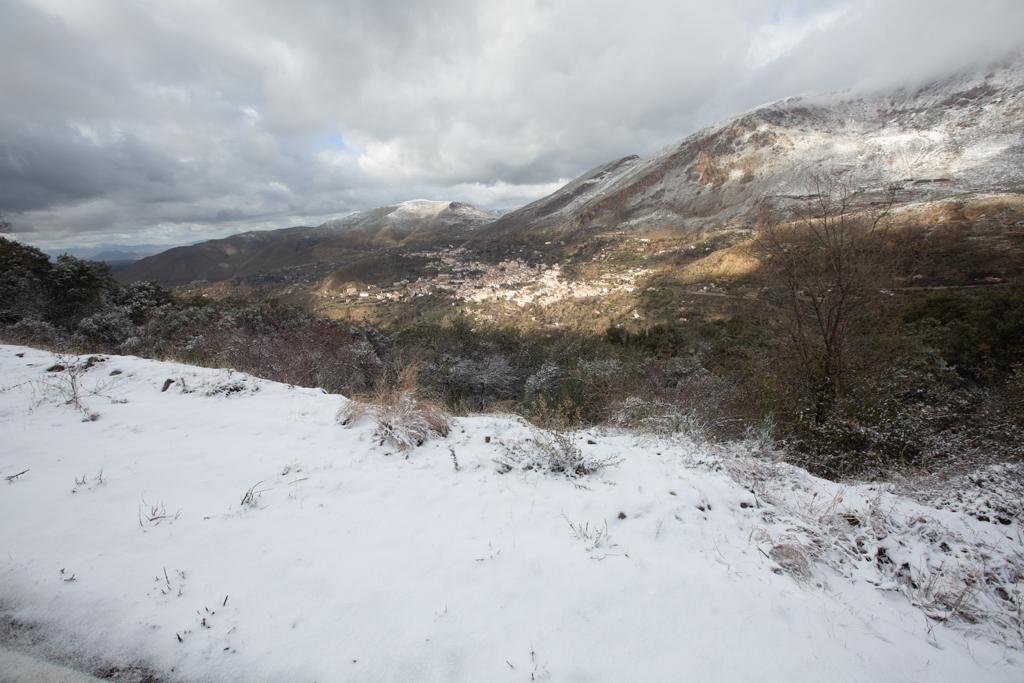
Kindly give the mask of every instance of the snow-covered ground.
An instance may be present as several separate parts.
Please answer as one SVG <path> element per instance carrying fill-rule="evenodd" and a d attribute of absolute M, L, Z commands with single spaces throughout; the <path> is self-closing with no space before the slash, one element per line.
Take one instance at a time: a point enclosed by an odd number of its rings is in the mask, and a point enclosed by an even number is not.
<path fill-rule="evenodd" d="M 167 680 L 321 681 L 822 681 L 1024 681 L 1019 618 L 998 601 L 1020 605 L 1022 548 L 1018 520 L 984 521 L 910 501 L 880 486 L 838 487 L 795 469 L 751 459 L 749 448 L 718 449 L 615 432 L 578 433 L 579 447 L 590 456 L 622 458 L 620 465 L 577 479 L 530 471 L 499 472 L 494 460 L 531 431 L 513 417 L 485 416 L 454 420 L 452 433 L 402 455 L 380 443 L 368 418 L 346 429 L 334 417 L 345 399 L 230 372 L 117 356 L 104 357 L 79 377 L 84 411 L 67 403 L 67 373 L 47 372 L 55 357 L 29 348 L 0 345 L 0 478 L 0 534 L 0 633 L 9 644 L 96 671 L 142 663 Z M 991 589 L 964 590 L 955 601 L 956 581 L 977 571 Z"/>

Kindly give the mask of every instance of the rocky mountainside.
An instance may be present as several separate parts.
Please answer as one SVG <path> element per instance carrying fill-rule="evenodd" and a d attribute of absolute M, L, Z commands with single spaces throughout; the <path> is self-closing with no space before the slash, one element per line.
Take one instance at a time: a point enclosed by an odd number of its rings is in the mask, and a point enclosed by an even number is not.
<path fill-rule="evenodd" d="M 1018 61 L 955 76 L 919 88 L 858 97 L 833 95 L 810 98 L 792 97 L 760 107 L 700 131 L 648 159 L 630 156 L 595 168 L 549 196 L 506 215 L 477 234 L 476 240 L 565 236 L 581 230 L 628 227 L 690 230 L 723 226 L 747 216 L 754 203 L 762 197 L 784 197 L 806 193 L 808 173 L 825 169 L 846 174 L 853 188 L 874 189 L 896 184 L 903 202 L 939 199 L 964 193 L 1024 190 L 1024 62 Z"/>
<path fill-rule="evenodd" d="M 173 286 L 200 280 L 213 282 L 315 263 L 331 263 L 362 250 L 417 246 L 438 241 L 461 241 L 479 227 L 494 220 L 496 215 L 459 202 L 414 200 L 396 205 L 373 209 L 330 221 L 316 227 L 298 227 L 269 231 L 252 231 L 188 246 L 178 247 L 144 259 L 116 271 L 118 278 L 125 281 L 153 279 Z"/>

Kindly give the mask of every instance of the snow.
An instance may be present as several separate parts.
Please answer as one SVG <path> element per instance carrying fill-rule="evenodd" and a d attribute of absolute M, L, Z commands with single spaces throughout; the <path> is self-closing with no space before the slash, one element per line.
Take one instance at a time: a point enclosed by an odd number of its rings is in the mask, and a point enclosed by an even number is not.
<path fill-rule="evenodd" d="M 451 202 L 420 199 L 414 199 L 399 203 L 396 208 L 393 214 L 406 214 L 410 216 L 421 217 L 432 217 L 438 215 L 448 207 Z"/>
<path fill-rule="evenodd" d="M 744 448 L 712 449 L 682 438 L 656 439 L 618 431 L 576 433 L 578 446 L 594 458 L 622 458 L 621 464 L 578 479 L 521 471 L 499 472 L 494 460 L 530 435 L 530 427 L 509 416 L 457 418 L 449 435 L 401 455 L 378 441 L 368 420 L 343 428 L 334 416 L 346 399 L 221 370 L 118 356 L 105 357 L 80 377 L 86 409 L 100 415 L 90 422 L 62 397 L 50 352 L 0 345 L 0 477 L 17 476 L 0 486 L 0 611 L 45 635 L 51 658 L 63 653 L 85 669 L 97 662 L 144 663 L 169 680 L 520 681 L 524 680 L 1017 681 L 1024 679 L 1024 658 L 1004 631 L 930 619 L 901 592 L 877 580 L 874 561 L 844 566 L 842 556 L 826 551 L 802 579 L 780 568 L 784 548 L 814 536 L 813 521 L 883 510 L 893 547 L 926 564 L 929 549 L 905 530 L 926 517 L 940 529 L 986 540 L 994 562 L 1021 552 L 1017 523 L 997 527 L 909 501 L 879 486 L 838 487 L 786 466 L 755 466 Z M 240 502 L 252 487 L 254 505 Z"/>
<path fill-rule="evenodd" d="M 0 673 L 5 674 L 5 680 L 45 681 L 49 683 L 96 683 L 97 678 L 17 652 L 0 646 Z"/>
<path fill-rule="evenodd" d="M 483 221 L 492 220 L 496 217 L 488 212 L 466 204 L 457 205 L 453 207 L 451 201 L 438 201 L 422 199 L 415 199 L 399 203 L 387 216 L 387 220 L 406 221 L 418 221 L 437 218 L 448 212 L 452 214 L 452 220 L 478 220 Z"/>

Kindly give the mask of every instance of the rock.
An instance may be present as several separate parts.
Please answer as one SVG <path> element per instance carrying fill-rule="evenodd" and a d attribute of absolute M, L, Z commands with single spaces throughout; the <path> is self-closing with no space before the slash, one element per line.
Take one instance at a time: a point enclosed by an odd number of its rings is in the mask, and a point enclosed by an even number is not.
<path fill-rule="evenodd" d="M 55 373 L 58 372 L 62 372 L 66 370 L 66 367 L 63 365 L 58 363 L 51 366 L 47 368 L 46 372 L 51 372 Z"/>
<path fill-rule="evenodd" d="M 122 370 L 118 369 L 114 369 L 116 370 L 112 370 L 109 374 L 110 376 L 114 376 L 122 374 Z"/>
<path fill-rule="evenodd" d="M 173 379 L 167 378 L 164 383 L 162 387 L 161 392 L 166 392 L 170 386 L 170 385 L 174 383 Z"/>

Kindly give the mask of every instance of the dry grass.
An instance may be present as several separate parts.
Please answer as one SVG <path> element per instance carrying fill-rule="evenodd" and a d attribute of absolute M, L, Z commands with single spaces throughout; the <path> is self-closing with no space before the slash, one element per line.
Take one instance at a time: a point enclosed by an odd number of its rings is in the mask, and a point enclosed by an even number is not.
<path fill-rule="evenodd" d="M 505 451 L 496 461 L 501 471 L 506 472 L 514 470 L 531 470 L 574 477 L 589 475 L 605 468 L 619 464 L 621 459 L 613 457 L 599 457 L 585 455 L 575 443 L 571 433 L 561 430 L 547 430 L 534 428 L 530 437 L 505 447 Z"/>
<path fill-rule="evenodd" d="M 953 624 L 1010 647 L 1024 647 L 1024 557 L 1020 537 L 987 530 L 982 526 L 955 523 L 948 517 L 929 513 L 930 495 L 919 496 L 922 508 L 901 509 L 883 486 L 871 497 L 841 486 L 817 484 L 806 472 L 785 464 L 740 457 L 722 460 L 725 471 L 750 491 L 771 516 L 788 518 L 787 532 L 774 539 L 765 528 L 751 532 L 757 543 L 769 545 L 768 556 L 785 572 L 801 583 L 815 581 L 820 567 L 845 577 L 859 576 L 883 590 L 898 592 L 925 614 L 931 623 Z M 1001 488 L 1001 481 L 989 476 L 992 488 Z M 992 530 L 1011 529 L 1011 525 L 992 525 Z"/>
<path fill-rule="evenodd" d="M 762 264 L 751 249 L 751 240 L 746 240 L 737 244 L 714 252 L 682 267 L 677 276 L 680 282 L 687 284 L 696 284 L 721 279 L 739 279 L 755 273 Z"/>
<path fill-rule="evenodd" d="M 376 434 L 381 441 L 389 443 L 404 452 L 421 445 L 432 436 L 447 437 L 449 430 L 449 415 L 441 406 L 434 402 L 421 399 L 417 395 L 418 366 L 408 365 L 400 372 L 394 382 L 380 381 L 373 394 L 361 400 L 354 399 L 345 403 L 338 411 L 338 419 L 346 427 L 367 416 L 377 424 Z"/>
<path fill-rule="evenodd" d="M 708 426 L 699 416 L 685 411 L 679 406 L 669 402 L 656 399 L 644 399 L 636 396 L 626 398 L 615 406 L 609 420 L 610 424 L 618 428 L 627 429 L 641 433 L 665 436 L 676 434 L 683 434 L 698 442 L 706 441 Z"/>

